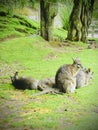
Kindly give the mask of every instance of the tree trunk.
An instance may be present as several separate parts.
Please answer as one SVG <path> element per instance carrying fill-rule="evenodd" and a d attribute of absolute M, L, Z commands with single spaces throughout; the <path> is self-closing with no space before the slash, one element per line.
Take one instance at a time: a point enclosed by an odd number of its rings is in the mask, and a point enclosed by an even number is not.
<path fill-rule="evenodd" d="M 86 42 L 87 40 L 88 29 L 87 18 L 87 11 L 88 11 L 86 7 L 85 3 L 82 3 L 82 7 L 81 16 L 82 27 L 81 32 L 82 33 L 81 37 L 81 41 Z"/>
<path fill-rule="evenodd" d="M 85 3 L 85 2 L 86 1 L 82 2 L 82 7 L 81 16 L 82 28 L 81 33 L 82 31 L 81 41 L 86 42 L 87 41 L 88 31 L 89 25 L 91 24 L 92 14 L 93 10 L 94 0 L 89 0 L 89 3 Z"/>
<path fill-rule="evenodd" d="M 82 24 L 80 19 L 81 9 L 81 4 L 79 0 L 74 0 L 74 6 L 72 12 L 70 16 L 70 24 L 69 22 L 70 26 L 68 32 L 68 34 L 67 39 L 74 41 L 79 41 L 81 38 L 81 30 Z"/>
<path fill-rule="evenodd" d="M 41 24 L 40 22 L 41 28 L 41 35 L 44 39 L 48 41 L 52 41 L 53 39 L 53 26 L 54 18 L 57 14 L 57 7 L 53 5 L 53 3 L 45 1 L 46 0 L 40 0 L 40 20 Z"/>
<path fill-rule="evenodd" d="M 91 20 L 93 9 L 94 0 L 88 0 L 88 2 L 85 2 L 85 0 L 74 0 L 74 5 L 70 18 L 70 26 L 68 32 L 67 39 L 73 41 L 81 41 L 85 42 L 87 41 L 88 29 L 91 22 Z"/>

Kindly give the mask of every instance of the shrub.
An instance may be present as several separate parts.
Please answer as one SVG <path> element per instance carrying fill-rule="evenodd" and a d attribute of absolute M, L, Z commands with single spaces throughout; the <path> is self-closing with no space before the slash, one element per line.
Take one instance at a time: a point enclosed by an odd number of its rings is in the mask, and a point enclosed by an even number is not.
<path fill-rule="evenodd" d="M 60 15 L 62 24 L 63 25 L 63 29 L 68 30 L 69 24 L 69 18 L 72 10 L 73 4 L 72 0 L 66 0 L 66 3 L 63 3 L 66 5 L 62 5 L 62 7 L 60 11 Z"/>

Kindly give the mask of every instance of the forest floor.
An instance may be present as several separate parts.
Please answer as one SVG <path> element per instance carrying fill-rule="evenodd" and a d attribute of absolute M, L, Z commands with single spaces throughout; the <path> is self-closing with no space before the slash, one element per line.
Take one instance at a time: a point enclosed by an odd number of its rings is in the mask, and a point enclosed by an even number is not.
<path fill-rule="evenodd" d="M 81 43 L 69 43 L 53 42 L 49 43 L 44 40 L 39 36 L 29 36 L 31 37 L 16 38 L 1 42 L 0 45 L 1 50 L 0 51 L 0 130 L 51 130 L 60 130 L 58 129 L 65 130 L 98 130 L 98 89 L 97 85 L 98 75 L 98 61 L 96 60 L 98 55 L 98 49 L 87 49 L 87 44 Z M 90 67 L 93 72 L 94 70 L 94 78 L 92 82 L 86 87 L 79 89 L 77 89 L 74 93 L 70 94 L 59 95 L 47 94 L 35 97 L 31 95 L 40 91 L 37 90 L 17 90 L 11 85 L 10 76 L 14 74 L 15 71 L 19 71 L 19 75 L 24 75 L 33 77 L 38 79 L 42 79 L 48 77 L 54 77 L 57 70 L 62 64 L 68 63 L 72 63 L 72 58 L 79 57 L 85 67 Z"/>
<path fill-rule="evenodd" d="M 97 130 L 98 128 L 98 68 L 98 49 L 87 49 L 88 45 L 84 43 L 78 42 L 63 42 L 66 36 L 67 32 L 64 30 L 59 28 L 54 30 L 54 38 L 56 38 L 56 41 L 48 42 L 43 39 L 38 35 L 34 33 L 39 30 L 39 24 L 34 21 L 30 21 L 23 17 L 22 18 L 10 17 L 9 16 L 5 17 L 0 17 L 0 26 L 3 28 L 0 28 L 0 130 L 61 130 Z M 86 87 L 80 89 L 76 89 L 74 93 L 61 95 L 59 94 L 47 94 L 35 97 L 31 96 L 38 92 L 38 90 L 16 90 L 11 84 L 10 76 L 12 76 L 17 70 L 20 76 L 29 76 L 37 79 L 41 79 L 49 77 L 54 77 L 58 68 L 62 65 L 66 63 L 67 64 L 72 64 L 72 58 L 76 58 L 74 57 L 79 57 L 82 62 L 84 67 L 89 67 L 94 73 L 94 78 L 90 84 Z M 39 15 L 38 11 L 29 9 L 25 8 L 24 10 L 16 10 L 15 14 L 20 14 L 22 13 L 26 15 L 31 19 L 39 20 Z M 29 25 L 33 26 L 35 29 L 33 30 Z M 98 39 L 96 39 L 97 44 L 98 43 Z"/>

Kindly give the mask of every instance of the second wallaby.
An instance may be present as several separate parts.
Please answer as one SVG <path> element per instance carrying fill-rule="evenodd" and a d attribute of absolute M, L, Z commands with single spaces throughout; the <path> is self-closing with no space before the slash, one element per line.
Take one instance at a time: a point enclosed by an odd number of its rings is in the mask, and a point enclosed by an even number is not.
<path fill-rule="evenodd" d="M 89 40 L 88 50 L 89 49 L 91 49 L 98 48 L 98 45 L 95 40 Z"/>
<path fill-rule="evenodd" d="M 76 76 L 78 72 L 82 66 L 81 62 L 79 58 L 75 58 L 74 60 L 73 58 L 73 64 L 66 64 L 60 67 L 57 72 L 55 78 L 55 87 L 59 89 L 61 92 L 68 93 L 74 92 L 74 91 L 76 87 Z"/>
<path fill-rule="evenodd" d="M 55 83 L 55 78 L 53 77 L 49 78 L 46 78 L 39 81 L 38 85 L 38 89 L 42 91 L 47 88 L 50 87 L 48 88 L 53 88 Z"/>
<path fill-rule="evenodd" d="M 55 88 L 54 89 L 55 83 L 55 78 L 51 77 L 53 78 L 46 78 L 39 81 L 38 85 L 38 89 L 42 91 L 37 93 L 36 93 L 31 96 L 37 96 L 49 93 L 56 94 L 64 94 L 60 92 L 59 91 L 59 90 Z"/>
<path fill-rule="evenodd" d="M 15 76 L 11 76 L 11 81 L 13 86 L 17 89 L 22 89 L 23 90 L 27 89 L 34 90 L 32 89 L 37 89 L 38 83 L 39 81 L 30 77 L 18 77 L 18 72 L 17 72 L 13 75 Z"/>
<path fill-rule="evenodd" d="M 91 79 L 93 79 L 93 71 L 92 73 L 90 69 L 88 69 L 84 68 L 86 69 L 81 69 L 78 73 L 76 77 L 76 88 L 80 88 L 88 85 Z"/>

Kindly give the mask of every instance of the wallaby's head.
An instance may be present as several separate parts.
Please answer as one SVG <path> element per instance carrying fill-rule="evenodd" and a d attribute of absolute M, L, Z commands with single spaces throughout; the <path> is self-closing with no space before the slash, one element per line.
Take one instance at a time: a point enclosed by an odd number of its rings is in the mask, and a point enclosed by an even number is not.
<path fill-rule="evenodd" d="M 86 75 L 89 80 L 94 78 L 93 77 L 94 72 L 92 72 L 90 68 L 86 69 L 85 70 Z"/>
<path fill-rule="evenodd" d="M 75 58 L 74 60 L 73 58 L 73 65 L 79 69 L 79 68 L 83 68 L 81 62 L 79 58 Z"/>

